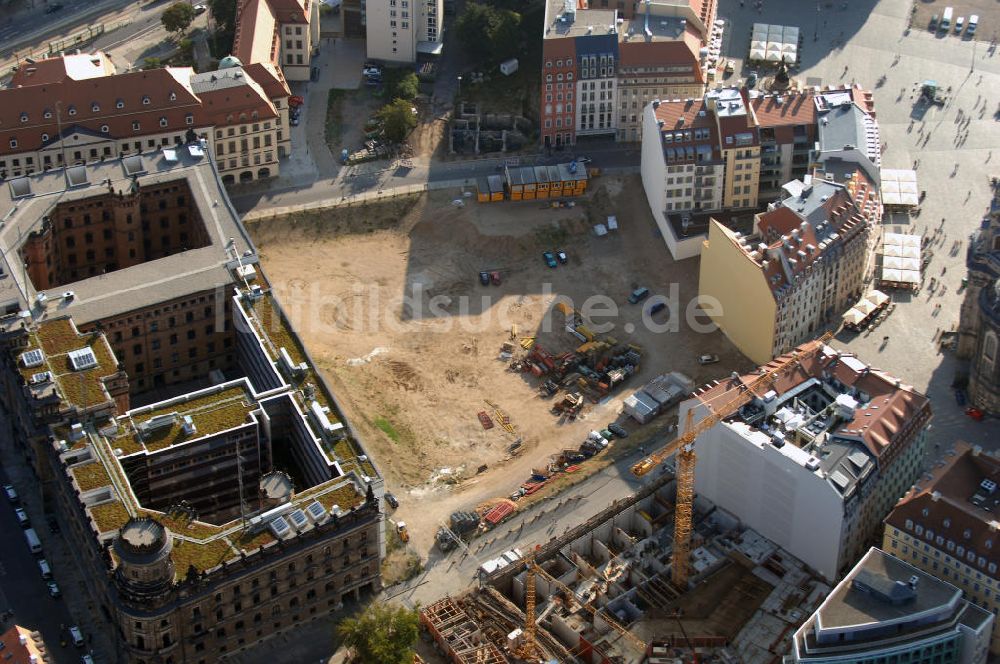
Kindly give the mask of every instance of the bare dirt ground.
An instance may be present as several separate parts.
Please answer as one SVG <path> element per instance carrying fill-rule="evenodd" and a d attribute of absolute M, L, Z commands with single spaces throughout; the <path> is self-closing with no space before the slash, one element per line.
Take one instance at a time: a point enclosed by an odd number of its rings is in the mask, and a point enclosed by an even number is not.
<path fill-rule="evenodd" d="M 975 35 L 976 40 L 982 42 L 988 42 L 997 38 L 997 31 L 994 20 L 992 25 L 983 25 L 983 18 L 992 19 L 996 14 L 996 0 L 917 0 L 914 4 L 915 12 L 912 24 L 913 29 L 922 30 L 927 30 L 932 16 L 936 14 L 940 19 L 946 7 L 951 6 L 954 10 L 954 17 L 947 36 L 944 32 L 940 33 L 941 37 L 968 39 L 963 27 L 963 34 L 957 38 L 954 33 L 954 18 L 964 17 L 966 24 L 970 15 L 975 14 L 980 16 L 980 24 Z"/>
<path fill-rule="evenodd" d="M 507 495 L 552 454 L 580 444 L 588 432 L 619 418 L 623 397 L 660 373 L 677 369 L 699 382 L 717 377 L 712 368 L 696 364 L 699 353 L 720 353 L 723 367 L 750 366 L 719 332 L 696 334 L 681 319 L 678 332 L 655 333 L 641 325 L 640 307 L 626 303 L 628 292 L 639 284 L 665 296 L 675 289 L 682 319 L 685 306 L 697 293 L 697 260 L 674 263 L 658 234 L 637 177 L 594 180 L 591 192 L 572 209 L 551 209 L 538 202 L 451 205 L 455 193 L 439 192 L 364 208 L 336 210 L 251 227 L 272 284 L 318 364 L 344 402 L 349 416 L 403 504 L 397 517 L 406 519 L 412 533 L 434 533 L 434 524 L 455 509 L 472 507 L 490 497 Z M 539 396 L 537 378 L 511 371 L 497 356 L 513 325 L 555 354 L 575 348 L 580 342 L 565 332 L 562 314 L 550 310 L 556 295 L 569 297 L 577 308 L 593 295 L 605 295 L 621 315 L 593 320 L 610 323 L 609 335 L 645 348 L 640 372 L 601 404 L 588 404 L 580 421 L 563 423 L 550 413 L 552 402 Z M 499 426 L 484 431 L 476 413 L 493 410 L 488 400 L 507 414 L 516 430 L 512 435 Z M 622 230 L 601 239 L 592 234 L 592 225 L 612 212 L 618 216 Z M 564 249 L 569 256 L 569 264 L 547 269 L 540 254 L 546 249 Z M 502 286 L 480 286 L 479 270 L 501 270 Z M 552 332 L 539 332 L 549 314 Z M 518 438 L 523 442 L 512 458 L 510 448 Z M 642 429 L 648 432 L 664 423 L 656 420 Z M 476 470 L 484 464 L 490 469 L 477 477 Z"/>

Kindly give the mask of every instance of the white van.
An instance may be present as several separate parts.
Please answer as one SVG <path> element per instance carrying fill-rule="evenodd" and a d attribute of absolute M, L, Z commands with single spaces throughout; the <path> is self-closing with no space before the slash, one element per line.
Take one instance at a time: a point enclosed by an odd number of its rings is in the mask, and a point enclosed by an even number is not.
<path fill-rule="evenodd" d="M 52 575 L 51 573 L 51 569 L 48 563 L 44 558 L 38 561 L 39 568 L 43 579 L 51 579 Z"/>
<path fill-rule="evenodd" d="M 40 540 L 37 535 L 37 534 L 33 528 L 27 528 L 24 532 L 27 543 L 32 553 L 37 554 L 42 553 L 42 548 Z"/>
<path fill-rule="evenodd" d="M 953 7 L 950 6 L 945 8 L 939 25 L 939 29 L 946 32 L 949 30 L 953 16 Z"/>

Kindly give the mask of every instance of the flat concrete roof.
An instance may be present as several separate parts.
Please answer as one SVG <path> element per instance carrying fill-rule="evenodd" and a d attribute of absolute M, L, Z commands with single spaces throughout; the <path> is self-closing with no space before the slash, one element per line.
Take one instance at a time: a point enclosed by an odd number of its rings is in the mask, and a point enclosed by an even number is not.
<path fill-rule="evenodd" d="M 137 182 L 139 187 L 186 180 L 192 197 L 192 205 L 198 210 L 211 244 L 201 248 L 181 252 L 135 266 L 69 283 L 44 291 L 49 297 L 45 312 L 34 308 L 35 316 L 69 314 L 81 325 L 234 282 L 227 265 L 234 259 L 227 247 L 229 238 L 235 238 L 238 252 L 257 251 L 231 205 L 212 164 L 206 156 L 195 155 L 185 146 L 175 146 L 169 150 L 176 159 L 168 159 L 163 150 L 141 154 L 141 167 L 134 156 L 54 170 L 0 183 L 0 210 L 9 210 L 0 229 L 0 267 L 8 278 L 0 278 L 0 307 L 16 304 L 23 310 L 34 304 L 37 291 L 23 270 L 19 256 L 21 246 L 30 233 L 41 229 L 44 219 L 57 204 L 84 200 L 107 193 L 128 191 L 133 185 L 132 173 L 138 170 Z M 67 303 L 59 295 L 66 290 L 74 290 L 75 298 Z M 243 263 L 257 263 L 256 255 L 243 257 Z"/>
<path fill-rule="evenodd" d="M 827 629 L 869 625 L 873 623 L 897 623 L 905 625 L 930 613 L 958 611 L 962 593 L 957 587 L 936 578 L 878 549 L 872 548 L 833 591 L 817 612 L 820 628 Z M 895 589 L 906 590 L 910 599 L 895 604 L 883 597 L 854 587 L 858 579 L 871 586 L 891 591 Z M 915 578 L 916 585 L 911 592 L 909 582 Z"/>

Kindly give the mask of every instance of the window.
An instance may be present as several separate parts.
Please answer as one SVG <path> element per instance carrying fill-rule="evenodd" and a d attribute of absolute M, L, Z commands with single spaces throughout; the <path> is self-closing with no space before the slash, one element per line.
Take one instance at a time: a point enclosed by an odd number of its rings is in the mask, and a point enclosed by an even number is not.
<path fill-rule="evenodd" d="M 49 139 L 49 134 L 45 133 L 44 132 L 41 136 L 41 139 L 43 143 L 47 142 Z"/>
<path fill-rule="evenodd" d="M 143 96 L 141 99 L 142 104 L 144 105 L 148 105 L 152 102 L 148 96 Z"/>
<path fill-rule="evenodd" d="M 75 116 L 77 112 L 76 108 L 72 105 L 68 107 L 68 114 L 71 116 Z"/>
<path fill-rule="evenodd" d="M 160 127 L 166 127 L 168 126 L 168 122 L 166 117 L 165 116 L 161 116 L 159 123 Z"/>
<path fill-rule="evenodd" d="M 11 140 L 10 138 L 9 144 L 11 148 L 17 148 L 18 144 L 16 139 L 12 138 Z"/>
<path fill-rule="evenodd" d="M 185 117 L 185 123 L 188 125 L 192 125 L 194 121 L 193 114 L 187 114 Z"/>
<path fill-rule="evenodd" d="M 137 120 L 132 122 L 132 127 L 134 131 L 139 131 L 140 129 L 140 124 Z"/>
<path fill-rule="evenodd" d="M 103 125 L 99 128 L 101 132 L 106 134 L 109 133 L 109 126 L 107 125 Z"/>

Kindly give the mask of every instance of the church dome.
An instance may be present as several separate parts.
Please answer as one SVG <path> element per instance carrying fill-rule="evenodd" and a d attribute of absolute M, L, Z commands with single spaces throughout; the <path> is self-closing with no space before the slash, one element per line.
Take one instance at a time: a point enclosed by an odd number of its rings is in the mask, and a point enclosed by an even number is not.
<path fill-rule="evenodd" d="M 218 66 L 219 70 L 224 69 L 243 66 L 240 60 L 236 56 L 229 55 L 221 59 Z"/>

